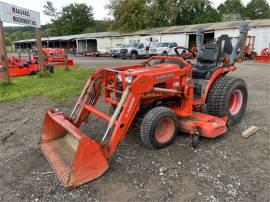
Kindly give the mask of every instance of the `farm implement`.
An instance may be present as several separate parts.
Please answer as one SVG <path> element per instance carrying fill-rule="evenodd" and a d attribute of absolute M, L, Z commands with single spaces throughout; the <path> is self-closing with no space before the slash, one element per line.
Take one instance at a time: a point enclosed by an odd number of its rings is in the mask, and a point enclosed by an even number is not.
<path fill-rule="evenodd" d="M 76 187 L 99 177 L 108 169 L 110 159 L 116 150 L 119 144 L 125 137 L 129 129 L 135 124 L 140 126 L 140 136 L 142 141 L 147 147 L 156 149 L 166 147 L 174 141 L 177 131 L 190 135 L 191 145 L 197 148 L 200 137 L 214 138 L 227 132 L 229 127 L 240 121 L 245 111 L 248 97 L 246 84 L 242 79 L 229 76 L 228 74 L 236 69 L 235 62 L 242 53 L 237 51 L 242 47 L 248 32 L 248 27 L 244 26 L 240 30 L 239 40 L 233 48 L 228 35 L 222 35 L 215 43 L 203 45 L 204 33 L 201 29 L 197 31 L 197 60 L 195 64 L 191 64 L 187 57 L 183 57 L 179 52 L 183 49 L 193 54 L 191 58 L 196 58 L 192 51 L 183 47 L 175 48 L 176 56 L 154 56 L 141 64 L 111 68 L 102 68 L 95 72 L 87 82 L 76 103 L 74 108 L 69 116 L 57 110 L 49 110 L 46 114 L 40 140 L 40 147 L 59 179 L 65 187 Z M 87 134 L 79 127 L 88 122 L 89 114 L 91 114 L 109 123 L 102 137 L 98 139 L 95 134 Z M 113 112 L 109 115 L 98 109 L 96 105 L 100 97 L 104 97 L 105 102 L 111 106 Z"/>
<path fill-rule="evenodd" d="M 257 55 L 255 60 L 258 62 L 261 62 L 270 63 L 270 48 L 266 48 L 262 50 L 259 56 L 258 57 Z"/>
<path fill-rule="evenodd" d="M 23 59 L 18 58 L 14 56 L 10 56 L 9 58 L 8 56 L 9 75 L 9 76 L 14 77 L 18 76 L 31 75 L 37 73 L 39 70 L 39 65 L 34 63 L 28 62 L 27 62 Z M 2 72 L 0 70 L 0 77 L 2 76 Z M 0 66 L 2 65 L 0 62 Z"/>
<path fill-rule="evenodd" d="M 45 64 L 50 64 L 56 66 L 60 66 L 65 65 L 65 51 L 64 49 L 56 48 L 43 48 L 43 53 L 45 57 Z M 74 60 L 70 58 L 66 58 L 68 67 L 69 66 L 75 66 Z M 32 58 L 32 61 L 37 62 L 38 55 L 34 55 Z"/>

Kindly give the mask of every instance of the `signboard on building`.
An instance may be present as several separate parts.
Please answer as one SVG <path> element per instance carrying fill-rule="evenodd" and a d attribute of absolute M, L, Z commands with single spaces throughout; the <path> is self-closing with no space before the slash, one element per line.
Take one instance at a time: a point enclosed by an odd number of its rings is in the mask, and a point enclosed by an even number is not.
<path fill-rule="evenodd" d="M 0 2 L 0 21 L 4 22 L 17 24 L 34 27 L 40 28 L 40 15 L 38 12 L 34 11 L 24 8 L 9 4 L 8 3 Z"/>

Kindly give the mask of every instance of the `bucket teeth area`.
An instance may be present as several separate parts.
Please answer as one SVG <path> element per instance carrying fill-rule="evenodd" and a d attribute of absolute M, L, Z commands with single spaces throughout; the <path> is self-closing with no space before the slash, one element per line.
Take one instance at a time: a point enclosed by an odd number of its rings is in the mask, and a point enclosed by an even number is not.
<path fill-rule="evenodd" d="M 63 116 L 64 115 L 54 113 L 51 111 L 47 113 L 41 137 L 40 146 L 43 152 L 49 163 L 54 170 L 58 178 L 62 183 L 66 187 L 76 187 L 82 184 L 90 181 L 95 179 L 99 177 L 107 170 L 108 166 L 107 160 L 102 151 L 101 145 L 84 134 L 80 129 L 76 127 Z"/>

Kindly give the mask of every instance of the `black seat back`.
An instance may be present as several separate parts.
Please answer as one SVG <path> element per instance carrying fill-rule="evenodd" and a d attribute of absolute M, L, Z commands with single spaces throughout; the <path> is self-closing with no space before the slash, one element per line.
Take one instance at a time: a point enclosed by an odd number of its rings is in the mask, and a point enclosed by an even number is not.
<path fill-rule="evenodd" d="M 221 51 L 220 49 L 221 54 L 220 52 L 220 57 L 224 59 L 225 58 L 229 58 L 232 53 L 233 49 L 232 44 L 229 37 L 227 36 L 229 35 L 222 35 L 217 39 L 219 40 L 215 43 L 219 44 Z"/>
<path fill-rule="evenodd" d="M 219 62 L 220 52 L 220 45 L 216 43 L 210 43 L 212 44 L 207 44 L 202 48 L 202 52 L 201 57 L 198 58 L 197 62 L 201 63 L 212 63 L 217 64 Z"/>

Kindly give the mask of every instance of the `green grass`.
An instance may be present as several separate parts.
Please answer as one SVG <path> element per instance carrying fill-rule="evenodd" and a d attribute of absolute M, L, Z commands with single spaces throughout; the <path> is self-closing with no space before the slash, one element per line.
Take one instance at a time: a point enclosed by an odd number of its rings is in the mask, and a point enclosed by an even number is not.
<path fill-rule="evenodd" d="M 6 46 L 7 52 L 7 53 L 11 53 L 12 51 L 12 46 Z"/>
<path fill-rule="evenodd" d="M 0 102 L 3 102 L 17 100 L 27 97 L 33 96 L 42 95 L 61 101 L 63 101 L 73 95 L 78 95 L 82 89 L 86 81 L 94 70 L 95 69 L 88 69 L 72 68 L 71 67 L 69 71 L 65 71 L 64 68 L 55 68 L 55 73 L 48 76 L 50 77 L 42 78 L 38 76 L 40 75 L 16 77 L 13 77 L 11 81 L 12 81 L 11 85 L 0 84 Z"/>

